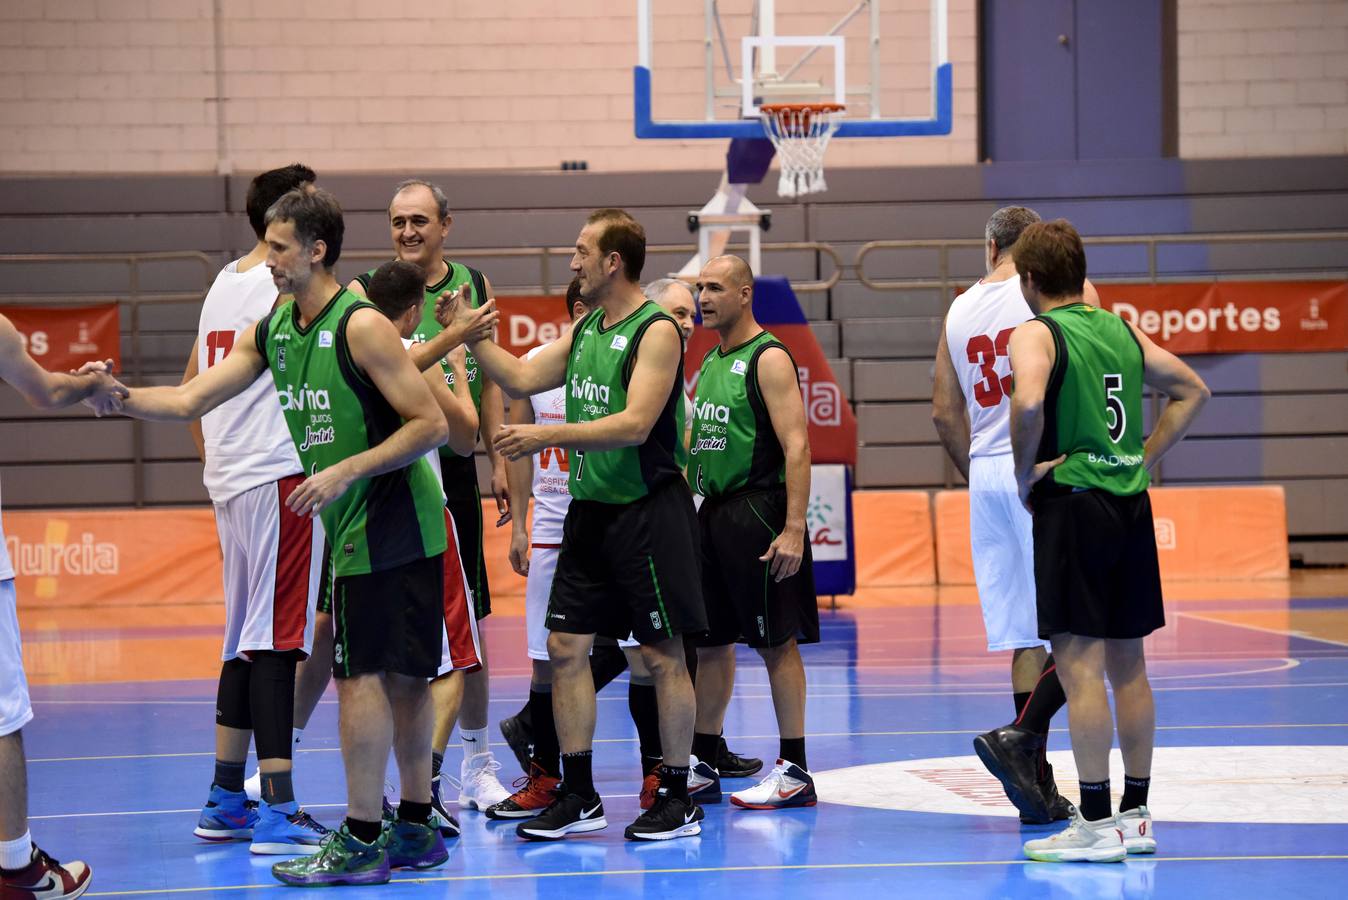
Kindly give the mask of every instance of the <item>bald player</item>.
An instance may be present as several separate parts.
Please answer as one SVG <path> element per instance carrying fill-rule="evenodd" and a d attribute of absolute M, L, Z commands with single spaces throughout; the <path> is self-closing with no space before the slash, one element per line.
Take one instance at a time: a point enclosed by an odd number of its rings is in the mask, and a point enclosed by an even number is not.
<path fill-rule="evenodd" d="M 698 277 L 699 300 L 704 326 L 715 330 L 720 341 L 703 358 L 698 380 L 687 474 L 696 491 L 705 498 L 699 512 L 704 596 L 709 628 L 700 642 L 697 712 L 689 790 L 694 800 L 705 803 L 721 800 L 720 775 L 712 766 L 733 685 L 736 642 L 752 646 L 765 662 L 779 729 L 779 750 L 776 765 L 758 785 L 730 796 L 734 805 L 755 810 L 815 805 L 817 797 L 807 765 L 804 732 L 806 681 L 798 644 L 819 641 L 819 620 L 805 516 L 810 492 L 810 454 L 806 415 L 794 361 L 785 346 L 757 322 L 753 314 L 753 275 L 747 264 L 735 255 L 710 259 Z"/>

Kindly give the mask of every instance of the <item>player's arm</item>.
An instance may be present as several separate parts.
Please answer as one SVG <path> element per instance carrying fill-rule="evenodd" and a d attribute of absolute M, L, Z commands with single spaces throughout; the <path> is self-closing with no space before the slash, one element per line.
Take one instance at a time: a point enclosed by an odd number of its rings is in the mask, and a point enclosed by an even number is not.
<path fill-rule="evenodd" d="M 511 519 L 513 509 L 508 487 L 507 462 L 492 442 L 492 437 L 499 432 L 506 419 L 503 393 L 497 384 L 480 372 L 483 381 L 481 393 L 481 416 L 483 441 L 491 467 L 491 490 L 496 502 L 499 517 L 496 526 L 500 527 L 508 523 Z M 528 405 L 527 399 L 521 398 L 515 403 Z"/>
<path fill-rule="evenodd" d="M 180 384 L 186 384 L 194 378 L 199 372 L 198 356 L 199 348 L 199 338 L 194 341 L 192 350 L 186 364 L 183 376 Z M 201 421 L 197 419 L 188 423 L 189 433 L 197 450 L 199 458 L 205 461 L 204 436 Z"/>
<path fill-rule="evenodd" d="M 254 323 L 242 332 L 232 348 L 222 361 L 179 386 L 133 388 L 124 402 L 122 412 L 127 416 L 150 421 L 186 421 L 196 419 L 245 390 L 266 368 L 266 362 L 256 346 L 255 335 L 259 323 Z"/>
<path fill-rule="evenodd" d="M 757 368 L 758 389 L 764 401 L 775 434 L 785 456 L 785 485 L 787 497 L 786 518 L 782 533 L 775 538 L 761 560 L 769 564 L 770 574 L 779 582 L 796 574 L 802 561 L 806 536 L 806 510 L 810 494 L 811 460 L 806 413 L 797 378 L 797 370 L 789 354 L 782 349 L 773 347 L 763 352 L 758 359 Z"/>
<path fill-rule="evenodd" d="M 1165 393 L 1169 399 L 1146 441 L 1144 455 L 1146 469 L 1151 470 L 1175 444 L 1181 440 L 1211 395 L 1211 391 L 1197 374 L 1179 358 L 1158 346 L 1140 330 L 1129 324 L 1143 351 L 1144 363 L 1144 383 Z"/>
<path fill-rule="evenodd" d="M 532 455 L 526 455 L 517 459 L 504 462 L 510 501 L 512 532 L 508 556 L 511 566 L 518 575 L 527 576 L 529 571 L 528 546 L 529 542 L 528 517 L 533 475 L 532 468 Z M 534 419 L 532 403 L 526 399 L 518 399 L 513 402 L 508 413 L 508 420 L 511 425 L 533 425 Z"/>
<path fill-rule="evenodd" d="M 1027 505 L 1030 489 L 1050 470 L 1066 458 L 1037 463 L 1036 459 L 1044 428 L 1044 404 L 1055 355 L 1052 336 L 1047 326 L 1040 322 L 1030 321 L 1015 328 L 1009 343 L 1009 352 L 1014 382 L 1011 404 L 1010 427 L 1014 465 L 1021 501 Z"/>
<path fill-rule="evenodd" d="M 551 446 L 587 451 L 601 451 L 639 445 L 645 442 L 670 397 L 682 352 L 681 338 L 672 320 L 661 319 L 647 329 L 636 349 L 636 358 L 628 385 L 626 409 L 593 421 L 552 425 L 510 426 L 503 428 L 496 442 L 499 449 L 510 460 Z M 535 359 L 541 359 L 555 344 L 540 352 Z"/>
<path fill-rule="evenodd" d="M 413 364 L 396 330 L 388 319 L 376 309 L 360 308 L 352 313 L 347 321 L 346 338 L 352 361 L 366 376 L 403 421 L 403 425 L 381 443 L 310 476 L 287 498 L 287 504 L 296 514 L 313 516 L 344 493 L 355 482 L 404 467 L 447 441 L 448 431 L 445 416 L 437 404 L 426 381 Z"/>
<path fill-rule="evenodd" d="M 467 375 L 462 350 L 449 356 L 454 383 L 453 389 L 446 383 L 443 371 L 437 366 L 421 373 L 444 416 L 449 432 L 447 444 L 457 454 L 463 456 L 471 455 L 476 447 L 479 422 L 477 412 L 472 401 L 471 393 L 467 386 Z"/>
<path fill-rule="evenodd" d="M 572 330 L 528 360 L 518 358 L 491 340 L 489 335 L 483 336 L 474 321 L 484 315 L 483 311 L 496 312 L 493 299 L 474 309 L 465 299 L 471 289 L 467 284 L 451 294 L 443 295 L 437 305 L 437 320 L 444 328 L 459 327 L 471 333 L 467 341 L 483 373 L 513 398 L 524 398 L 562 385 L 565 379 L 567 361 L 570 351 Z"/>
<path fill-rule="evenodd" d="M 7 317 L 0 315 L 0 379 L 12 385 L 31 406 L 40 409 L 54 409 L 70 405 L 90 398 L 106 398 L 111 406 L 127 395 L 127 389 L 110 375 L 111 361 L 87 364 L 77 373 L 48 372 L 36 363 L 28 353 L 18 330 Z"/>
<path fill-rule="evenodd" d="M 932 406 L 933 421 L 941 443 L 957 469 L 966 481 L 969 477 L 970 427 L 966 401 L 948 347 L 945 325 L 943 324 L 935 361 Z"/>

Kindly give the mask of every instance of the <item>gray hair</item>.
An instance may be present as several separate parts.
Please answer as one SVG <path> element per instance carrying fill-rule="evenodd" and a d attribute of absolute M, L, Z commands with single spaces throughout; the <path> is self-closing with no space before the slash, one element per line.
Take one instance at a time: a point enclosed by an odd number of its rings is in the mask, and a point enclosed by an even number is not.
<path fill-rule="evenodd" d="M 688 290 L 691 296 L 696 300 L 696 294 L 692 287 L 685 282 L 677 278 L 668 277 L 655 280 L 647 284 L 643 290 L 645 298 L 653 302 L 659 303 L 669 288 L 675 285 L 681 286 Z"/>
<path fill-rule="evenodd" d="M 436 203 L 438 215 L 441 221 L 449 217 L 450 209 L 447 197 L 444 192 L 438 185 L 425 180 L 413 178 L 402 181 L 395 188 L 395 196 L 406 189 L 417 186 L 425 187 L 430 191 Z"/>
<path fill-rule="evenodd" d="M 1016 242 L 1026 227 L 1040 221 L 1041 217 L 1034 210 L 1020 206 L 1008 206 L 997 210 L 989 219 L 985 228 L 985 240 L 992 240 L 999 251 L 1007 250 Z"/>

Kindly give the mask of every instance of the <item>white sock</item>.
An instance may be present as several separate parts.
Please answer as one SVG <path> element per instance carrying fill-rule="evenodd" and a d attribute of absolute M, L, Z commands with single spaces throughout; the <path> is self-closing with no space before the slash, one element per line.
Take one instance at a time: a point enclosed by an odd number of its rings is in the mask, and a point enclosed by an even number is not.
<path fill-rule="evenodd" d="M 30 862 L 32 858 L 32 842 L 30 832 L 26 831 L 23 835 L 14 840 L 0 842 L 0 869 L 13 871 L 25 868 Z"/>
<path fill-rule="evenodd" d="M 292 744 L 300 744 L 304 729 L 302 728 L 292 728 Z"/>
<path fill-rule="evenodd" d="M 479 729 L 460 729 L 465 761 L 474 756 L 488 751 L 488 729 L 484 727 Z"/>

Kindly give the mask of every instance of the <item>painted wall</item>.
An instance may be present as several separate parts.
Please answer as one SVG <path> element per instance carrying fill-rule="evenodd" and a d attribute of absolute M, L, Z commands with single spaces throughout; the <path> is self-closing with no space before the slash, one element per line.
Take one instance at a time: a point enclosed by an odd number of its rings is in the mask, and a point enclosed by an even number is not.
<path fill-rule="evenodd" d="M 0 173 L 253 171 L 299 157 L 327 171 L 557 167 L 564 159 L 582 159 L 601 172 L 721 168 L 724 142 L 638 142 L 632 137 L 630 83 L 635 54 L 635 2 L 628 0 L 180 0 L 0 0 Z M 1180 155 L 1192 158 L 1348 152 L 1348 4 L 1340 0 L 1179 0 Z M 830 167 L 963 164 L 976 162 L 976 43 L 975 0 L 951 0 L 950 43 L 955 72 L 955 129 L 950 137 L 837 142 L 829 151 Z M 926 59 L 925 0 L 883 0 L 885 10 L 909 23 L 891 59 Z M 685 63 L 688 82 L 701 78 L 701 55 L 695 51 L 671 54 Z M 851 3 L 813 0 L 825 24 Z M 700 7 L 694 0 L 660 0 L 663 8 Z"/>

